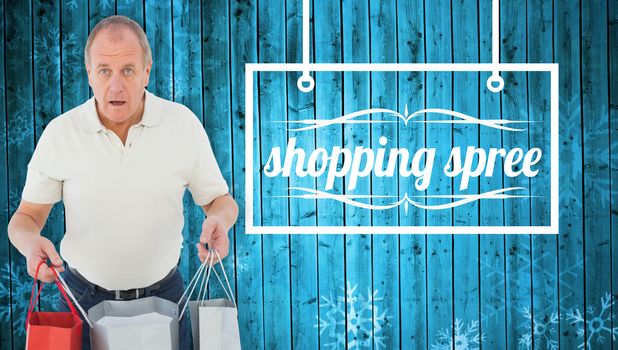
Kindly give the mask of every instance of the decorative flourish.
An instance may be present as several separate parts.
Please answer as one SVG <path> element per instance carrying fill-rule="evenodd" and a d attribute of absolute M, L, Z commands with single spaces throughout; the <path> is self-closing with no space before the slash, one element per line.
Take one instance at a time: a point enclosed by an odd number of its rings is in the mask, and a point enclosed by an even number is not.
<path fill-rule="evenodd" d="M 454 330 L 454 335 L 451 335 L 451 331 L 448 329 L 438 331 L 437 340 L 432 346 L 432 350 L 454 350 L 452 349 L 470 350 L 479 349 L 480 341 L 484 339 L 484 335 L 479 333 L 479 321 L 474 320 L 466 325 L 459 319 L 455 319 Z"/>
<path fill-rule="evenodd" d="M 308 125 L 310 126 L 295 128 L 288 128 L 289 131 L 302 131 L 311 130 L 338 124 L 367 123 L 392 123 L 395 121 L 375 120 L 355 120 L 355 118 L 368 115 L 381 113 L 387 116 L 394 116 L 403 121 L 405 125 L 417 116 L 430 113 L 444 115 L 451 117 L 459 118 L 460 119 L 427 120 L 411 121 L 418 123 L 438 123 L 461 124 L 473 124 L 485 126 L 496 129 L 508 131 L 524 131 L 528 128 L 516 128 L 505 126 L 509 124 L 524 123 L 529 123 L 530 121 L 521 121 L 505 119 L 479 119 L 466 114 L 450 110 L 437 108 L 422 109 L 408 115 L 408 107 L 406 103 L 404 115 L 392 109 L 376 108 L 367 109 L 351 113 L 332 119 L 309 119 L 289 121 L 279 121 L 286 123 L 296 123 Z"/>
<path fill-rule="evenodd" d="M 347 285 L 347 292 L 344 287 L 340 288 L 346 292 L 346 297 L 342 296 L 334 297 L 331 293 L 330 297 L 322 296 L 323 303 L 320 304 L 320 308 L 328 308 L 324 318 L 316 317 L 319 323 L 313 326 L 319 328 L 321 337 L 327 331 L 327 336 L 335 341 L 324 344 L 331 349 L 351 349 L 372 348 L 372 337 L 374 349 L 385 349 L 385 337 L 380 334 L 387 320 L 393 317 L 387 315 L 387 309 L 380 312 L 378 306 L 374 302 L 384 299 L 378 296 L 378 290 L 368 289 L 366 296 L 356 292 L 358 285 L 352 286 L 348 280 Z M 346 345 L 346 335 L 349 340 Z"/>
<path fill-rule="evenodd" d="M 578 337 L 584 337 L 587 333 L 587 338 L 580 344 L 578 348 L 593 349 L 593 341 L 597 344 L 603 344 L 607 341 L 606 337 L 611 337 L 612 341 L 616 341 L 618 334 L 618 327 L 612 328 L 612 321 L 614 318 L 611 312 L 611 309 L 614 303 L 614 299 L 610 293 L 601 298 L 601 310 L 597 313 L 594 305 L 589 305 L 586 312 L 589 317 L 585 317 L 578 308 L 567 311 L 567 318 L 574 326 L 578 326 L 577 333 Z"/>
<path fill-rule="evenodd" d="M 534 196 L 520 195 L 512 195 L 506 193 L 521 190 L 527 190 L 523 187 L 513 187 L 485 192 L 485 193 L 465 195 L 461 194 L 457 195 L 436 195 L 410 196 L 406 193 L 403 197 L 389 204 L 382 205 L 365 203 L 354 200 L 363 198 L 367 199 L 378 198 L 400 198 L 396 196 L 372 195 L 348 195 L 334 194 L 313 189 L 298 187 L 288 187 L 288 190 L 298 190 L 308 194 L 284 196 L 273 196 L 276 197 L 299 198 L 308 199 L 331 199 L 346 204 L 361 208 L 373 210 L 385 210 L 397 207 L 404 203 L 404 209 L 407 215 L 408 209 L 408 205 L 427 210 L 440 210 L 453 208 L 483 199 L 530 198 Z M 412 200 L 410 197 L 415 198 L 455 199 L 458 199 L 449 203 L 430 205 Z"/>

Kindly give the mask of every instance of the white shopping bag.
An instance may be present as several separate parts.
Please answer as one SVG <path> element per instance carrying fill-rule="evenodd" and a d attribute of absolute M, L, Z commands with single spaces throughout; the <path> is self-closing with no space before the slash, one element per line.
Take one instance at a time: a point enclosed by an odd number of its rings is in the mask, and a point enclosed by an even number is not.
<path fill-rule="evenodd" d="M 241 349 L 236 305 L 232 290 L 224 268 L 218 253 L 216 250 L 211 250 L 210 254 L 198 270 L 178 303 L 179 307 L 183 299 L 188 292 L 187 298 L 179 318 L 181 320 L 188 304 L 191 320 L 193 337 L 194 349 L 223 350 L 232 350 Z M 205 300 L 205 296 L 211 271 L 215 273 L 228 299 L 219 299 Z M 219 261 L 226 281 L 227 286 L 222 282 L 212 263 L 214 259 L 215 254 L 219 257 Z M 190 301 L 192 293 L 202 277 L 203 277 L 196 301 Z"/>
<path fill-rule="evenodd" d="M 108 300 L 102 302 L 89 309 L 88 314 L 94 325 L 90 331 L 92 348 L 96 350 L 118 350 L 122 349 L 143 350 L 178 350 L 179 346 L 178 339 L 178 304 L 155 296 L 141 299 L 137 299 L 128 301 Z"/>

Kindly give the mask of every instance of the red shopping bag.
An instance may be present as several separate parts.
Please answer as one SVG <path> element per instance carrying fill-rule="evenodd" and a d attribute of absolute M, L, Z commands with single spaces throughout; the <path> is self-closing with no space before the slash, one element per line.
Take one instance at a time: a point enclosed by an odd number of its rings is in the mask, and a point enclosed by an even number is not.
<path fill-rule="evenodd" d="M 62 285 L 57 278 L 55 282 L 70 308 L 71 312 L 33 312 L 44 284 L 42 282 L 35 298 L 35 292 L 38 274 L 40 267 L 45 261 L 41 261 L 36 270 L 26 322 L 26 350 L 81 350 L 82 334 L 82 321 L 74 307 L 72 302 L 68 297 Z M 52 269 L 57 276 L 56 270 Z"/>

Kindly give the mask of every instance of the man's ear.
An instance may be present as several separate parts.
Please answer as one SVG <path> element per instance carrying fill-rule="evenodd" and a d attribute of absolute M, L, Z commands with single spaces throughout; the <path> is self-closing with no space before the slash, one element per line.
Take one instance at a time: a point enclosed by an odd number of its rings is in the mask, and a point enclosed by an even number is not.
<path fill-rule="evenodd" d="M 87 73 L 88 81 L 89 84 L 92 88 L 92 83 L 91 79 L 90 68 L 88 64 L 85 64 L 85 68 Z"/>
<path fill-rule="evenodd" d="M 149 83 L 149 78 L 152 66 L 152 62 L 151 60 L 147 66 L 146 64 L 145 71 L 145 78 L 144 87 L 147 87 Z"/>

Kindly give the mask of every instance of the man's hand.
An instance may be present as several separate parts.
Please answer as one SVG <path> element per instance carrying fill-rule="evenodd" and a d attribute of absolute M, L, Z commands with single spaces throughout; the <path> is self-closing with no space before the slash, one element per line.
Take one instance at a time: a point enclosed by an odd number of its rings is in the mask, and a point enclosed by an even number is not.
<path fill-rule="evenodd" d="M 209 253 L 204 244 L 208 244 L 208 248 L 217 250 L 221 258 L 222 259 L 228 255 L 229 247 L 229 243 L 228 232 L 230 228 L 226 226 L 225 221 L 220 217 L 215 215 L 206 216 L 202 226 L 202 232 L 200 236 L 199 243 L 196 244 L 200 261 L 203 263 L 208 256 Z M 209 258 L 209 262 L 212 259 L 213 264 L 218 262 L 219 260 L 216 255 L 214 258 Z"/>
<path fill-rule="evenodd" d="M 26 255 L 27 265 L 27 269 L 30 276 L 35 277 L 37 267 L 41 260 L 46 261 L 50 259 L 52 264 L 56 269 L 58 273 L 64 271 L 63 262 L 56 250 L 52 242 L 48 239 L 42 236 L 37 236 L 30 242 L 29 251 Z M 38 275 L 38 280 L 48 283 L 50 283 L 56 280 L 56 276 L 50 267 L 46 263 L 40 267 Z"/>

